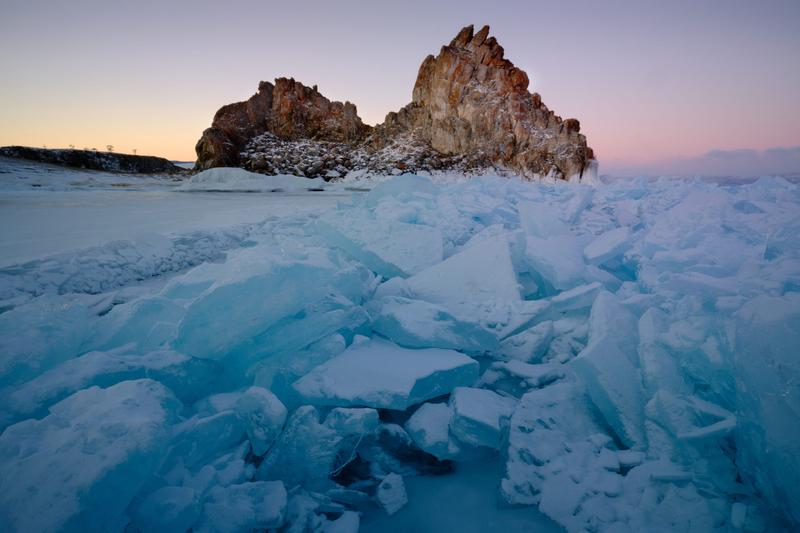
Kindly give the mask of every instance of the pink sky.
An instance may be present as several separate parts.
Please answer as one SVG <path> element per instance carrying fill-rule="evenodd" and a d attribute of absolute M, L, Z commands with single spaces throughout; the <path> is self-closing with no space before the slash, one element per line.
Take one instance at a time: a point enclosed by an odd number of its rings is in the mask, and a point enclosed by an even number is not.
<path fill-rule="evenodd" d="M 427 54 L 435 53 L 465 24 L 489 24 L 510 59 L 529 74 L 532 89 L 562 117 L 577 117 L 601 163 L 601 172 L 625 168 L 664 165 L 677 158 L 685 161 L 710 151 L 800 146 L 800 1 L 695 1 L 434 2 L 247 2 L 157 1 L 122 2 L 6 0 L 0 20 L 0 144 L 97 147 L 113 144 L 118 151 L 156 154 L 183 160 L 194 159 L 194 144 L 220 105 L 248 98 L 260 81 L 286 75 L 319 88 L 328 98 L 355 102 L 364 121 L 373 125 L 409 101 L 418 66 Z"/>

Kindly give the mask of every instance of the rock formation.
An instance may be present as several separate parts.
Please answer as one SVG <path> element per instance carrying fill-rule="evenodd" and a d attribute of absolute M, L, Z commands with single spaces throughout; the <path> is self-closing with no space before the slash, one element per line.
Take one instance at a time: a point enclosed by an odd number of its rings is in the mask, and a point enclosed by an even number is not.
<path fill-rule="evenodd" d="M 210 128 L 206 129 L 196 146 L 198 168 L 203 169 L 221 166 L 238 166 L 240 162 L 240 153 L 249 141 L 265 132 L 287 141 L 296 141 L 307 139 L 338 143 L 353 143 L 363 139 L 369 128 L 362 123 L 353 104 L 329 101 L 314 88 L 309 88 L 293 79 L 277 78 L 274 84 L 262 81 L 256 94 L 246 101 L 227 105 L 217 111 Z"/>
<path fill-rule="evenodd" d="M 410 171 L 510 172 L 530 177 L 547 175 L 564 179 L 583 174 L 593 157 L 576 119 L 563 120 L 543 104 L 538 94 L 528 92 L 528 76 L 504 57 L 504 50 L 485 26 L 477 33 L 468 25 L 435 56 L 429 55 L 421 65 L 410 103 L 397 112 L 388 113 L 384 123 L 372 128 L 363 124 L 353 104 L 327 101 L 315 88 L 309 88 L 292 79 L 278 78 L 274 85 L 262 81 L 258 93 L 248 100 L 221 108 L 197 145 L 198 169 L 220 166 L 240 166 L 264 173 L 291 173 L 315 177 L 335 178 L 353 172 L 366 175 Z"/>

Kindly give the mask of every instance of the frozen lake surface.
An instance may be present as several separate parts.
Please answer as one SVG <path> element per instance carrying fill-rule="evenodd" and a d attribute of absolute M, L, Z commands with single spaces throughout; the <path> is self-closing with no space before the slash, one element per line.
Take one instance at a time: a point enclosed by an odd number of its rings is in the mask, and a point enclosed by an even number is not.
<path fill-rule="evenodd" d="M 291 176 L 268 177 L 220 169 L 188 181 L 81 172 L 0 160 L 0 524 L 1 530 L 206 531 L 443 531 L 788 531 L 800 524 L 800 388 L 800 188 L 781 177 L 738 182 L 664 179 L 613 180 L 594 186 L 486 177 L 456 183 L 410 175 L 386 179 L 355 195 L 342 184 L 317 183 Z"/>

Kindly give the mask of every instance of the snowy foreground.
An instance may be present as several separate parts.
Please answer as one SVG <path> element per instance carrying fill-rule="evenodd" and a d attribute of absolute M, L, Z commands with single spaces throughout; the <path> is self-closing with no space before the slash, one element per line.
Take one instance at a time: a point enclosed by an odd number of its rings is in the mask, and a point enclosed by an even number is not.
<path fill-rule="evenodd" d="M 209 221 L 226 227 L 214 230 L 178 225 L 186 231 L 138 241 L 124 232 L 112 242 L 43 259 L 30 249 L 18 257 L 38 259 L 0 269 L 0 531 L 359 531 L 780 531 L 800 524 L 800 193 L 797 186 L 777 178 L 729 187 L 700 181 L 632 180 L 600 185 L 545 185 L 488 177 L 450 185 L 402 175 L 363 193 L 297 191 L 301 200 L 251 193 L 247 218 L 231 213 Z M 217 171 L 164 193 L 213 211 L 214 196 L 189 190 L 288 190 L 295 181 L 274 185 L 231 180 Z M 23 188 L 4 193 L 5 209 L 31 199 Z M 38 195 L 71 193 L 52 188 Z M 268 207 L 260 219 L 257 201 Z M 221 206 L 232 195 L 217 194 Z"/>

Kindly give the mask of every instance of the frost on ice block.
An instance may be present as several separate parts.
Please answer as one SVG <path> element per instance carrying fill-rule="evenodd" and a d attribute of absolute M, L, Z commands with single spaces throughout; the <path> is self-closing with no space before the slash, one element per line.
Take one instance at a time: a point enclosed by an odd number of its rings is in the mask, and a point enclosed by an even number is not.
<path fill-rule="evenodd" d="M 409 435 L 417 446 L 424 451 L 433 455 L 441 460 L 456 458 L 461 450 L 459 444 L 450 433 L 449 428 L 453 412 L 452 406 L 445 403 L 423 403 L 406 422 L 405 428 Z"/>
<path fill-rule="evenodd" d="M 51 407 L 49 415 L 40 420 L 30 419 L 7 428 L 0 437 L 0 530 L 7 531 L 54 531 L 58 530 L 117 531 L 123 530 L 127 520 L 124 515 L 125 508 L 143 484 L 160 465 L 170 440 L 170 427 L 177 419 L 180 404 L 170 391 L 155 381 L 144 379 L 124 382 L 105 389 L 94 387 L 80 391 Z"/>
<path fill-rule="evenodd" d="M 287 502 L 287 493 L 281 481 L 259 481 L 223 487 L 214 487 L 209 494 L 210 500 L 204 505 L 204 518 L 201 526 L 196 530 L 202 532 L 237 532 L 280 528 L 285 521 Z"/>
<path fill-rule="evenodd" d="M 458 386 L 469 386 L 478 378 L 478 363 L 469 357 L 451 350 L 435 349 L 412 350 L 403 348 L 384 340 L 372 339 L 351 346 L 346 351 L 314 369 L 308 374 L 294 383 L 293 387 L 305 402 L 318 405 L 343 406 L 360 406 L 404 410 L 410 406 L 448 393 Z"/>
<path fill-rule="evenodd" d="M 450 431 L 461 441 L 472 445 L 499 449 L 502 441 L 504 432 L 517 403 L 514 399 L 502 396 L 490 390 L 466 387 L 458 387 L 453 392 L 450 399 L 453 410 L 453 414 L 450 424 Z"/>

